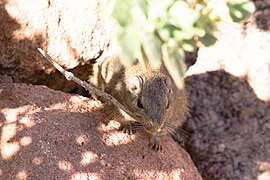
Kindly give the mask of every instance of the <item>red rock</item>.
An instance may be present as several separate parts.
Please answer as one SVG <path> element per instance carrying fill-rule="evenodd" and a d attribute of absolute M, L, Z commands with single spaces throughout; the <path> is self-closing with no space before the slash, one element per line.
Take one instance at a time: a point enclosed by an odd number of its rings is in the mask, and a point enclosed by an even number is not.
<path fill-rule="evenodd" d="M 154 152 L 148 148 L 148 141 L 145 135 L 140 132 L 134 135 L 129 136 L 121 132 L 117 131 L 118 124 L 115 122 L 111 122 L 107 125 L 102 122 L 105 118 L 101 111 L 102 106 L 98 101 L 94 101 L 84 97 L 76 95 L 72 95 L 50 89 L 44 86 L 36 86 L 23 84 L 9 83 L 2 83 L 0 86 L 0 130 L 1 134 L 0 155 L 0 179 L 84 179 L 177 179 L 202 179 L 193 163 L 188 153 L 184 150 L 176 143 L 170 137 L 166 137 L 164 144 L 164 150 L 160 153 Z"/>
<path fill-rule="evenodd" d="M 56 0 L 43 1 L 35 0 L 27 0 L 23 1 L 17 0 L 6 0 L 0 2 L 0 76 L 7 75 L 13 78 L 14 82 L 22 82 L 34 84 L 44 84 L 56 89 L 63 89 L 67 91 L 71 89 L 65 88 L 65 83 L 53 80 L 64 77 L 57 73 L 54 75 L 55 69 L 47 62 L 37 50 L 40 47 L 47 51 L 59 64 L 70 70 L 80 65 L 84 65 L 91 59 L 98 58 L 107 48 L 110 42 L 111 24 L 101 17 L 101 11 L 97 0 L 58 1 Z M 90 73 L 79 71 L 80 76 L 87 77 Z M 53 74 L 53 78 L 48 74 Z"/>

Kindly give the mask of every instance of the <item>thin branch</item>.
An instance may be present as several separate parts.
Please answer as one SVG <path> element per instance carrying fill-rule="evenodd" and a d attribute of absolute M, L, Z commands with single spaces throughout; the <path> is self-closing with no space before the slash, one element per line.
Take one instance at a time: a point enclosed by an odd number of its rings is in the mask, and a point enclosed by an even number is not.
<path fill-rule="evenodd" d="M 65 76 L 68 81 L 74 81 L 74 82 L 88 90 L 90 92 L 92 92 L 97 95 L 102 97 L 113 104 L 117 107 L 121 109 L 129 115 L 134 117 L 138 117 L 139 115 L 133 113 L 127 109 L 118 101 L 112 96 L 109 94 L 101 90 L 86 82 L 81 80 L 75 76 L 74 75 L 73 73 L 69 72 L 64 69 L 55 61 L 44 51 L 40 48 L 37 48 L 42 55 L 59 71 Z"/>

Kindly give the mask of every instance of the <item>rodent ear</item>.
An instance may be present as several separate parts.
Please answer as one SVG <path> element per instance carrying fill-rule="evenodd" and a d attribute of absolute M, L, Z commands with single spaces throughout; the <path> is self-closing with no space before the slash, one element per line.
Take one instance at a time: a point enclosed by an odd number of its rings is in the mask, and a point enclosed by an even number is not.
<path fill-rule="evenodd" d="M 141 76 L 137 76 L 130 78 L 128 86 L 130 91 L 136 92 L 138 93 L 140 92 L 142 88 L 143 80 Z"/>

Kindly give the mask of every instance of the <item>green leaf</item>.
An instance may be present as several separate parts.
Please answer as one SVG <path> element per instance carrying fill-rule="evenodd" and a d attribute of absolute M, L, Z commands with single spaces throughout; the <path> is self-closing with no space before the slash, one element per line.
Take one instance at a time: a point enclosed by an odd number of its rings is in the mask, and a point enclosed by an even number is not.
<path fill-rule="evenodd" d="M 140 49 L 140 43 L 138 30 L 133 26 L 129 26 L 125 28 L 118 26 L 116 30 L 116 34 L 117 42 L 119 46 L 121 49 L 120 55 L 121 59 L 121 61 L 124 65 L 128 66 L 132 65 L 133 62 L 135 58 L 135 53 L 139 51 Z"/>
<path fill-rule="evenodd" d="M 194 39 L 191 39 L 187 40 L 183 40 L 181 44 L 183 49 L 186 51 L 191 52 L 193 52 L 196 46 L 193 40 Z"/>
<path fill-rule="evenodd" d="M 148 29 L 149 29 L 150 24 L 148 20 L 147 22 L 147 18 L 144 12 L 144 10 L 139 4 L 135 4 L 132 9 L 131 14 L 132 17 L 134 17 L 133 20 L 133 25 L 134 25 L 138 28 L 145 31 Z"/>
<path fill-rule="evenodd" d="M 247 0 L 237 1 L 236 1 L 231 0 L 227 2 L 227 5 L 229 9 L 229 13 L 232 18 L 234 22 L 239 22 L 243 20 L 251 14 L 254 9 L 254 7 L 251 2 Z"/>
<path fill-rule="evenodd" d="M 216 31 L 217 27 L 216 29 L 216 23 L 220 20 L 218 19 L 211 19 L 211 17 L 202 15 L 195 24 L 196 27 L 204 31 L 204 33 L 200 35 L 199 36 L 201 37 L 205 35 L 205 32 L 210 33 L 214 33 L 212 32 Z"/>
<path fill-rule="evenodd" d="M 147 58 L 146 54 L 142 46 L 141 46 L 140 50 L 139 59 L 138 57 L 139 62 L 142 66 L 142 67 L 146 68 L 149 63 L 148 59 Z"/>
<path fill-rule="evenodd" d="M 173 45 L 163 44 L 162 49 L 162 51 L 164 63 L 170 74 L 175 83 L 178 88 L 183 88 L 184 84 L 184 81 L 183 81 L 186 68 L 184 61 L 184 53 L 183 49 L 179 48 L 176 47 L 178 46 Z"/>
<path fill-rule="evenodd" d="M 226 6 L 226 1 L 214 0 L 209 0 L 209 2 L 207 2 L 207 8 L 209 8 L 211 10 L 209 16 L 212 20 L 213 19 L 219 18 L 226 21 L 231 21 L 231 17 L 229 15 L 229 10 L 227 4 Z"/>
<path fill-rule="evenodd" d="M 200 40 L 204 46 L 207 46 L 205 47 L 213 45 L 216 41 L 217 40 L 216 37 L 215 37 L 212 35 L 208 33 L 206 33 L 205 36 L 201 37 Z"/>
<path fill-rule="evenodd" d="M 159 30 L 159 34 L 163 41 L 167 41 L 172 38 L 175 38 L 175 34 L 180 31 L 182 30 L 182 29 L 171 24 L 167 24 L 165 25 Z"/>
<path fill-rule="evenodd" d="M 115 0 L 113 5 L 113 9 L 111 15 L 121 26 L 126 26 L 132 22 L 131 10 L 133 6 L 133 0 L 127 0 L 129 1 L 123 0 Z"/>
<path fill-rule="evenodd" d="M 173 4 L 174 0 L 148 0 L 149 2 L 149 7 L 148 16 L 150 21 L 153 21 L 157 19 L 157 18 L 161 19 L 165 19 L 163 18 L 167 17 L 167 9 Z"/>
<path fill-rule="evenodd" d="M 154 68 L 158 68 L 161 64 L 162 55 L 161 52 L 161 42 L 158 37 L 153 33 L 155 32 L 146 32 L 148 33 L 143 33 L 142 40 L 142 46 L 145 53 L 150 63 Z"/>
<path fill-rule="evenodd" d="M 137 0 L 138 5 L 144 14 L 146 18 L 148 16 L 149 6 L 148 0 Z"/>
<path fill-rule="evenodd" d="M 204 29 L 200 28 L 192 27 L 188 27 L 190 28 L 186 28 L 182 30 L 174 31 L 174 38 L 179 41 L 183 40 L 184 39 L 192 39 L 195 35 L 199 36 L 203 36 L 205 33 Z"/>
<path fill-rule="evenodd" d="M 184 28 L 192 27 L 193 25 L 199 17 L 199 13 L 189 7 L 186 2 L 182 1 L 176 1 L 170 8 L 168 14 L 169 12 L 169 18 L 171 23 L 179 27 Z"/>

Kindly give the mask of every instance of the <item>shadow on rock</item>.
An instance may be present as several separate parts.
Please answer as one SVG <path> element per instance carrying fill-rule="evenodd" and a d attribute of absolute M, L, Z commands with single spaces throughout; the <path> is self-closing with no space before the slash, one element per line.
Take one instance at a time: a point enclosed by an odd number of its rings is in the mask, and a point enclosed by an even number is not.
<path fill-rule="evenodd" d="M 112 122 L 108 124 L 102 123 L 107 120 L 101 108 L 100 103 L 81 96 L 66 94 L 62 92 L 52 90 L 43 86 L 36 86 L 23 84 L 8 83 L 4 84 L 0 84 L 0 112 L 1 124 L 0 128 L 1 134 L 0 169 L 0 178 L 5 179 L 77 179 L 86 179 L 90 177 L 98 179 L 123 179 L 146 178 L 167 178 L 182 177 L 188 179 L 201 179 L 188 154 L 182 149 L 168 136 L 164 143 L 166 147 L 162 153 L 156 153 L 151 151 L 148 146 L 148 140 L 144 134 L 138 133 L 135 135 L 129 136 L 117 130 L 119 124 Z"/>
<path fill-rule="evenodd" d="M 1 1 L 0 4 L 0 38 L 0 76 L 8 76 L 13 78 L 13 81 L 18 82 L 37 83 L 37 75 L 42 79 L 42 69 L 43 63 L 39 61 L 40 56 L 38 54 L 35 49 L 43 44 L 44 40 L 41 34 L 32 34 L 30 39 L 25 37 L 20 33 L 21 25 L 14 19 L 10 16 L 5 8 L 5 1 Z"/>
<path fill-rule="evenodd" d="M 189 125 L 193 131 L 188 148 L 193 159 L 204 179 L 259 179 L 270 173 L 270 130 L 270 106 L 268 102 L 264 102 L 257 98 L 257 97 L 245 78 L 236 77 L 222 70 L 193 75 L 186 78 L 186 86 L 190 97 L 191 105 L 191 116 L 189 119 Z"/>
<path fill-rule="evenodd" d="M 33 27 L 27 23 L 19 22 L 10 15 L 6 9 L 11 8 L 9 9 L 21 7 L 19 3 L 12 5 L 7 1 L 0 1 L 0 67 L 0 82 L 4 82 L 8 81 L 28 83 L 29 84 L 45 85 L 53 89 L 69 92 L 78 87 L 74 82 L 68 82 L 62 74 L 55 70 L 53 66 L 48 62 L 45 59 L 37 50 L 38 47 L 48 48 L 49 39 L 44 35 L 48 34 L 48 27 L 44 26 L 41 33 Z M 102 55 L 103 51 L 101 49 L 97 56 L 89 60 L 78 60 L 79 65 L 69 70 L 82 80 L 87 80 L 88 77 L 92 70 L 92 66 L 91 62 L 98 58 Z M 75 48 L 72 47 L 68 40 L 66 43 L 71 54 L 78 57 L 79 55 Z M 36 2 L 30 2 L 29 6 L 32 6 L 40 11 L 43 10 L 41 5 L 39 6 L 34 3 Z M 49 26 L 56 31 L 60 27 L 55 27 Z M 21 13 L 18 9 L 17 16 Z M 68 61 L 64 59 L 65 62 L 68 63 Z"/>
<path fill-rule="evenodd" d="M 254 20 L 258 28 L 264 30 L 269 30 L 270 28 L 270 18 L 269 20 L 270 12 L 270 1 L 268 0 L 253 0 L 254 4 L 255 4 L 256 10 L 253 15 L 254 16 Z"/>

